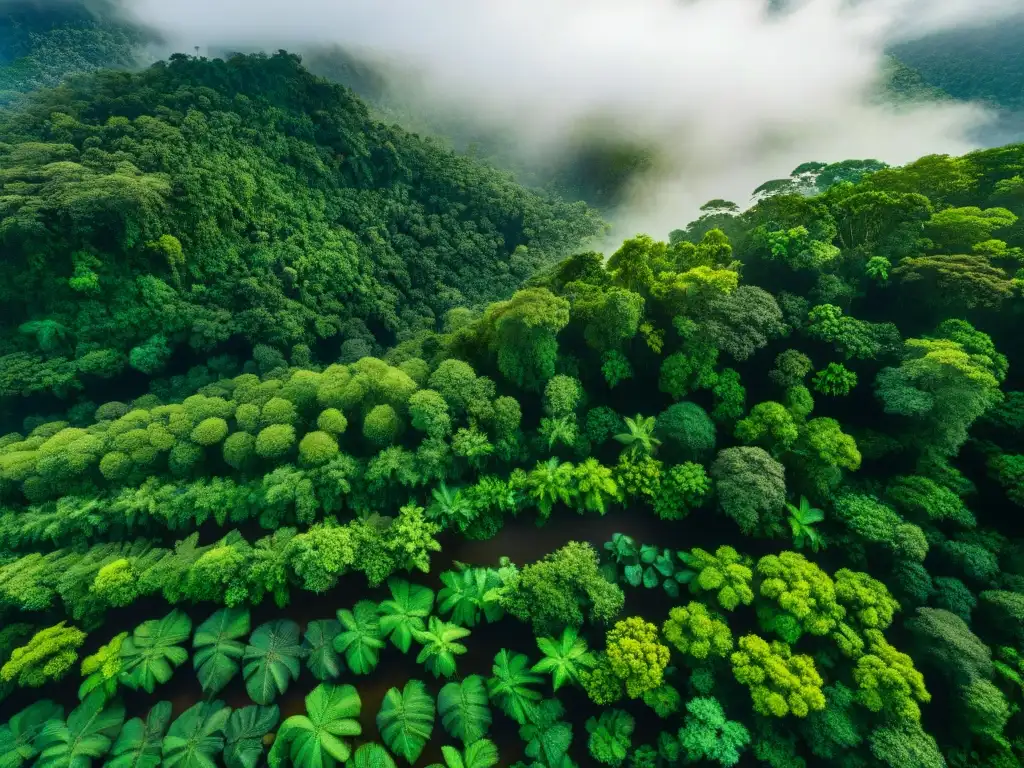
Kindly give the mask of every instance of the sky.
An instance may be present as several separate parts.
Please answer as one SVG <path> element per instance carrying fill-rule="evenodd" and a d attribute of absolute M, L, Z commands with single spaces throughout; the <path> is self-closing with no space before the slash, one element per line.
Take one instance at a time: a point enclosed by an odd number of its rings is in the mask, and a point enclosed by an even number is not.
<path fill-rule="evenodd" d="M 898 165 L 929 153 L 962 153 L 975 147 L 967 137 L 992 117 L 979 106 L 966 104 L 884 105 L 872 97 L 888 44 L 960 25 L 992 23 L 1020 12 L 1020 0 L 793 0 L 787 13 L 768 14 L 768 0 L 354 0 L 133 0 L 131 7 L 140 21 L 158 28 L 180 51 L 199 46 L 300 50 L 335 43 L 404 69 L 412 93 L 477 128 L 501 130 L 512 151 L 540 163 L 567 151 L 584 125 L 599 121 L 601 129 L 657 149 L 659 176 L 643 178 L 613 219 L 621 238 L 643 231 L 662 238 L 694 217 L 700 205 L 712 198 L 732 199 L 744 207 L 753 189 L 766 180 L 785 176 L 802 162 L 873 158 Z"/>

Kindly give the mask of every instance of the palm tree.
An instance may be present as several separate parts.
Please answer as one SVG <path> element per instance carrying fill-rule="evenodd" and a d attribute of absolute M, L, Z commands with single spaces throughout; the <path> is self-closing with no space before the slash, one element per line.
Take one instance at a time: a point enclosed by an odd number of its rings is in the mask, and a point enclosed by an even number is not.
<path fill-rule="evenodd" d="M 825 546 L 822 537 L 813 526 L 825 519 L 825 513 L 820 509 L 812 507 L 806 497 L 801 496 L 799 507 L 787 503 L 787 507 L 790 514 L 789 521 L 793 536 L 794 546 L 801 549 L 806 543 L 814 553 Z"/>
<path fill-rule="evenodd" d="M 432 489 L 432 495 L 433 501 L 427 509 L 427 515 L 433 520 L 439 521 L 445 528 L 455 528 L 461 532 L 472 522 L 476 515 L 473 507 L 459 489 L 449 489 L 446 484 L 442 481 L 437 488 Z"/>
<path fill-rule="evenodd" d="M 629 452 L 634 455 L 653 455 L 662 442 L 654 436 L 656 421 L 654 417 L 645 417 L 639 414 L 634 418 L 627 417 L 624 419 L 628 432 L 615 435 L 615 440 L 624 444 Z"/>

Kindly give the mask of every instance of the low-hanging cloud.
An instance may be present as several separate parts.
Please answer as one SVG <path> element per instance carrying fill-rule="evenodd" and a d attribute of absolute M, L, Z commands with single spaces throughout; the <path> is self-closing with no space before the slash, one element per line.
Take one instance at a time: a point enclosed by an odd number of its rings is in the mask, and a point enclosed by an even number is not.
<path fill-rule="evenodd" d="M 888 44 L 959 25 L 989 23 L 1020 12 L 1019 0 L 792 0 L 783 12 L 770 12 L 768 0 L 364 0 L 135 0 L 131 7 L 139 20 L 160 30 L 184 51 L 195 45 L 302 49 L 332 43 L 400 68 L 409 78 L 406 91 L 485 130 L 500 131 L 516 153 L 539 163 L 561 154 L 588 125 L 656 150 L 657 172 L 636 184 L 628 203 L 614 215 L 620 237 L 644 230 L 661 236 L 689 220 L 705 200 L 722 197 L 746 204 L 753 189 L 767 179 L 786 175 L 801 162 L 870 157 L 898 164 L 932 152 L 961 153 L 974 147 L 969 135 L 991 117 L 982 107 L 964 104 L 885 104 L 876 97 Z"/>

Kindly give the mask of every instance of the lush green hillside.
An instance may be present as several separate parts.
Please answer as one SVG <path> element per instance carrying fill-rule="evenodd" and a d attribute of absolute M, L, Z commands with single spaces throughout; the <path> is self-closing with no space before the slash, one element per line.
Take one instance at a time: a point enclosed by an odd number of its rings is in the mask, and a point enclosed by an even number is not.
<path fill-rule="evenodd" d="M 637 236 L 609 257 L 583 252 L 537 274 L 505 301 L 449 313 L 445 330 L 420 329 L 380 356 L 341 361 L 264 345 L 242 366 L 222 358 L 133 401 L 72 408 L 64 419 L 30 416 L 20 431 L 0 438 L 0 683 L 0 739 L 12 768 L 108 758 L 111 765 L 321 766 L 352 759 L 354 766 L 528 767 L 726 765 L 964 768 L 1020 765 L 1024 735 L 1021 650 L 1024 645 L 1024 553 L 1020 516 L 1024 436 L 1020 338 L 1024 148 L 1023 144 L 957 158 L 930 156 L 899 170 L 858 163 L 802 168 L 798 181 L 827 188 L 813 197 L 773 189 L 748 213 L 720 200 L 666 243 Z M 294 80 L 293 58 L 210 66 L 177 60 L 167 70 L 260 76 L 265 93 Z M 104 123 L 109 102 L 97 99 L 77 112 Z M 235 278 L 230 272 L 209 280 L 210 291 Z M 467 166 L 448 156 L 447 174 Z M 176 145 L 152 139 L 150 153 Z"/>
<path fill-rule="evenodd" d="M 581 204 L 570 205 L 525 190 L 508 176 L 374 119 L 352 92 L 308 74 L 294 56 L 283 54 L 208 61 L 179 56 L 139 73 L 104 72 L 40 94 L 2 118 L 0 154 L 0 231 L 5 251 L 0 277 L 4 315 L 0 323 L 0 394 L 67 393 L 116 377 L 127 367 L 156 375 L 181 348 L 203 356 L 235 338 L 281 346 L 326 344 L 351 359 L 390 343 L 403 331 L 438 325 L 447 309 L 507 296 L 528 276 L 600 230 L 598 220 Z"/>

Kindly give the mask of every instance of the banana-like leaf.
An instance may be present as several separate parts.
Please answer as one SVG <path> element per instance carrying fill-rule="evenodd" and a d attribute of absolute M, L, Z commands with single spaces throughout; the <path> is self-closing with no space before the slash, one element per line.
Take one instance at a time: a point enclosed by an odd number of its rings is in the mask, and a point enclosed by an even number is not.
<path fill-rule="evenodd" d="M 492 716 L 489 706 L 489 699 L 483 678 L 477 675 L 467 676 L 462 682 L 450 682 L 441 689 L 438 698 L 438 708 L 444 728 L 452 737 L 460 740 L 465 744 L 473 743 L 485 736 L 492 722 Z"/>
<path fill-rule="evenodd" d="M 369 743 L 361 746 L 355 751 L 351 764 L 353 768 L 397 768 L 395 761 L 385 749 L 384 747 L 374 743 Z"/>
<path fill-rule="evenodd" d="M 209 696 L 214 695 L 221 691 L 239 671 L 239 661 L 245 652 L 245 645 L 238 639 L 250 634 L 250 615 L 247 608 L 224 608 L 216 612 L 196 629 L 193 644 L 194 651 L 193 664 L 203 692 Z"/>
<path fill-rule="evenodd" d="M 103 757 L 110 748 L 124 721 L 124 706 L 119 702 L 113 702 L 104 707 L 106 700 L 102 691 L 94 691 L 77 707 L 70 714 L 65 722 L 58 720 L 49 720 L 36 738 L 35 746 L 39 752 L 35 768 L 89 768 L 93 760 Z"/>
<path fill-rule="evenodd" d="M 280 715 L 278 707 L 274 705 L 267 707 L 252 705 L 233 711 L 228 719 L 225 731 L 226 746 L 224 752 L 225 763 L 230 768 L 256 768 L 264 754 L 263 737 L 276 726 Z"/>
<path fill-rule="evenodd" d="M 336 650 L 344 654 L 346 663 L 354 674 L 369 674 L 378 664 L 380 651 L 384 646 L 376 604 L 371 601 L 364 600 L 356 603 L 352 611 L 339 610 L 337 615 L 343 631 L 335 638 L 334 645 Z"/>
<path fill-rule="evenodd" d="M 488 691 L 491 698 L 504 712 L 521 725 L 528 722 L 538 702 L 542 697 L 540 692 L 530 687 L 541 683 L 543 679 L 531 671 L 529 661 L 525 655 L 501 649 L 495 657 L 495 662 L 492 668 L 492 677 L 488 679 Z"/>
<path fill-rule="evenodd" d="M 306 655 L 306 664 L 314 676 L 321 681 L 337 679 L 345 668 L 341 657 L 334 647 L 334 640 L 341 631 L 341 623 L 334 619 L 310 621 L 304 634 L 303 648 Z"/>
<path fill-rule="evenodd" d="M 280 619 L 262 624 L 253 632 L 244 653 L 244 675 L 248 694 L 255 703 L 263 705 L 271 704 L 277 695 L 284 693 L 292 681 L 299 678 L 303 650 L 299 641 L 299 627 L 294 621 Z"/>
<path fill-rule="evenodd" d="M 376 719 L 378 728 L 385 743 L 392 752 L 401 756 L 411 764 L 416 762 L 430 738 L 435 720 L 435 710 L 433 698 L 427 693 L 425 686 L 420 680 L 410 680 L 401 692 L 396 688 L 391 688 L 386 695 Z"/>
<path fill-rule="evenodd" d="M 175 669 L 187 660 L 188 652 L 180 646 L 189 638 L 192 626 L 191 620 L 185 613 L 176 609 L 162 619 L 147 621 L 135 628 L 131 637 L 125 639 L 121 646 L 120 653 L 122 664 L 120 679 L 123 684 L 135 690 L 142 689 L 151 694 L 156 685 L 168 682 Z"/>
<path fill-rule="evenodd" d="M 162 701 L 153 706 L 145 719 L 134 718 L 125 723 L 110 752 L 111 757 L 103 768 L 159 768 L 161 760 L 162 741 L 171 719 L 172 707 L 170 701 Z"/>
<path fill-rule="evenodd" d="M 342 738 L 357 736 L 362 732 L 358 719 L 361 709 L 361 701 L 355 688 L 350 685 L 337 685 L 321 683 L 305 698 L 307 714 L 289 717 L 282 724 L 267 758 L 271 768 L 277 768 L 288 761 L 297 768 L 330 768 L 335 765 L 335 761 L 344 762 L 351 756 L 351 744 Z"/>
<path fill-rule="evenodd" d="M 162 759 L 161 768 L 217 768 L 217 761 L 225 746 L 224 730 L 231 712 L 230 708 L 220 701 L 197 703 L 181 714 L 172 724 L 162 742 Z"/>
<path fill-rule="evenodd" d="M 0 727 L 0 768 L 19 768 L 37 756 L 38 750 L 33 743 L 49 721 L 62 722 L 64 717 L 64 707 L 44 699 L 30 705 L 16 714 L 4 725 Z"/>

